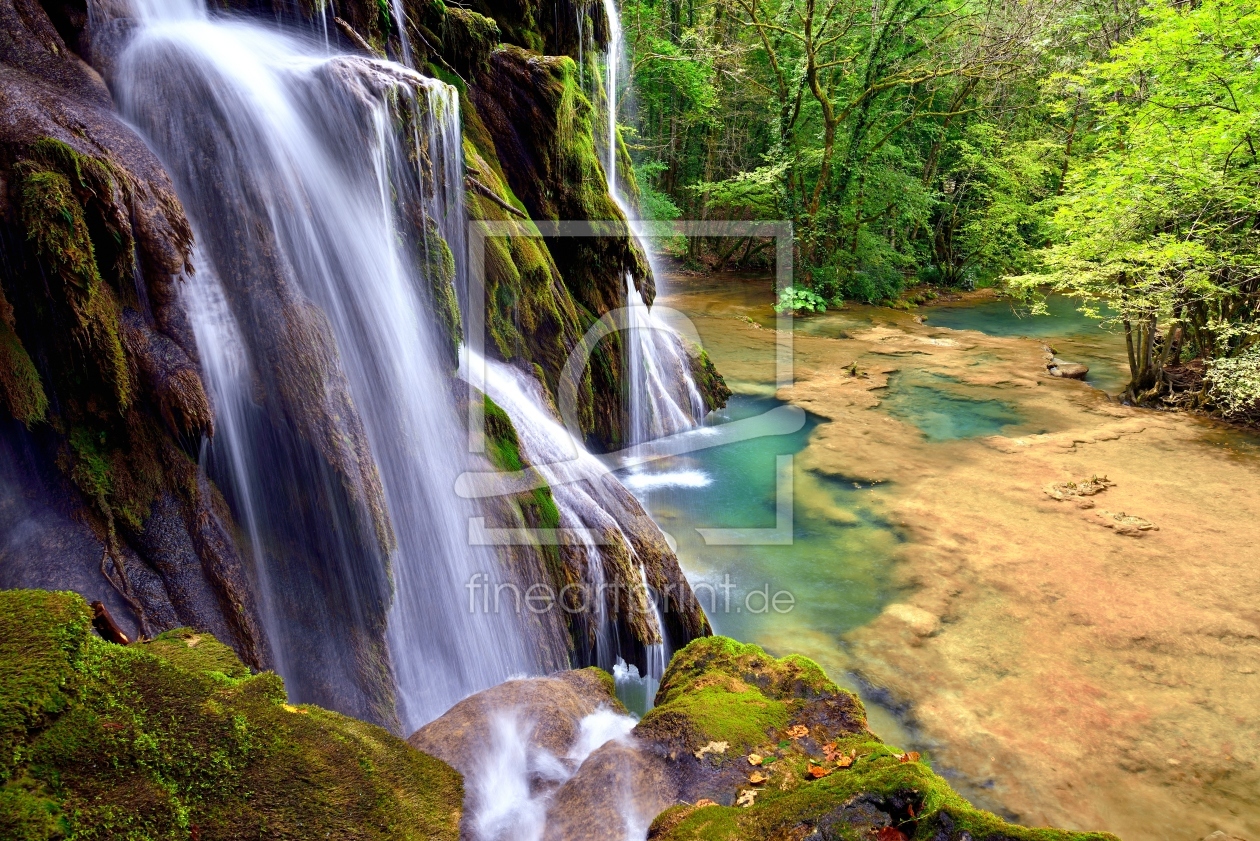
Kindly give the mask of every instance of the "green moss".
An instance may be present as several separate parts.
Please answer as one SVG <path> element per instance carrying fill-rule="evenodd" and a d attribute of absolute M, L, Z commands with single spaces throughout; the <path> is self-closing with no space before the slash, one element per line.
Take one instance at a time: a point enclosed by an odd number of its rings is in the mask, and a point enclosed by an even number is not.
<path fill-rule="evenodd" d="M 731 395 L 731 391 L 721 374 L 716 369 L 706 351 L 701 348 L 695 354 L 691 356 L 693 376 L 704 401 L 706 411 L 713 411 L 726 406 L 728 400 Z"/>
<path fill-rule="evenodd" d="M 8 324 L 0 323 L 0 400 L 14 418 L 21 421 L 28 427 L 37 422 L 45 420 L 47 416 L 48 402 L 38 371 L 18 336 Z"/>
<path fill-rule="evenodd" d="M 461 318 L 455 287 L 455 261 L 450 249 L 432 220 L 426 219 L 424 249 L 424 275 L 428 280 L 438 323 L 446 339 L 447 345 L 453 360 L 458 358 L 458 348 L 463 339 Z"/>
<path fill-rule="evenodd" d="M 77 595 L 11 590 L 0 594 L 0 712 L 15 760 L 1 799 L 15 808 L 6 838 L 143 839 L 223 839 L 247 837 L 398 839 L 457 839 L 462 790 L 458 774 L 441 762 L 416 751 L 382 729 L 314 707 L 286 705 L 283 682 L 272 673 L 254 675 L 214 638 L 182 629 L 148 642 L 120 648 L 87 633 L 87 607 Z"/>
<path fill-rule="evenodd" d="M 719 636 L 696 639 L 674 655 L 658 692 L 657 705 L 665 705 L 682 698 L 702 683 L 712 681 L 715 675 L 726 675 L 756 687 L 768 697 L 778 699 L 793 697 L 809 698 L 846 693 L 830 680 L 815 662 L 799 655 L 790 655 L 776 660 L 759 647 Z"/>
<path fill-rule="evenodd" d="M 70 705 L 75 689 L 76 670 L 82 650 L 90 633 L 91 615 L 81 597 L 70 593 L 49 593 L 41 591 L 12 591 L 0 594 L 0 782 L 9 782 L 16 767 L 22 760 L 28 733 L 42 728 Z"/>
<path fill-rule="evenodd" d="M 616 687 L 615 680 L 612 674 L 596 666 L 591 666 L 580 670 L 580 672 L 593 675 L 603 684 L 610 698 L 616 699 Z"/>
<path fill-rule="evenodd" d="M 504 471 L 518 471 L 524 469 L 524 463 L 519 450 L 519 441 L 514 427 L 507 413 L 486 395 L 484 403 L 485 437 L 487 455 L 496 467 Z"/>
<path fill-rule="evenodd" d="M 504 202 L 520 211 L 520 215 L 509 212 L 477 190 L 470 189 L 466 194 L 470 217 L 475 220 L 508 221 L 525 226 L 526 236 L 486 237 L 483 268 L 486 286 L 486 325 L 489 336 L 502 358 L 527 360 L 543 371 L 540 381 L 553 395 L 571 348 L 577 344 L 583 328 L 579 312 L 546 245 L 531 222 L 525 219 L 525 205 L 510 187 L 489 130 L 469 97 L 461 97 L 465 160 L 471 175 Z M 590 373 L 584 371 L 578 389 L 578 414 L 584 432 L 595 429 L 594 393 Z"/>
<path fill-rule="evenodd" d="M 703 741 L 726 741 L 735 752 L 744 753 L 766 742 L 768 733 L 785 729 L 791 717 L 792 710 L 790 704 L 769 699 L 754 688 L 741 688 L 738 684 L 724 683 L 693 690 L 660 709 L 671 713 L 684 715 L 700 734 Z"/>
<path fill-rule="evenodd" d="M 498 23 L 493 19 L 471 10 L 449 5 L 444 16 L 440 32 L 445 59 L 462 73 L 472 76 L 483 71 L 494 48 L 500 43 L 501 35 Z"/>
<path fill-rule="evenodd" d="M 113 291 L 103 281 L 101 259 L 103 252 L 115 255 L 107 262 L 111 279 L 123 278 L 133 267 L 133 244 L 129 226 L 114 201 L 114 193 L 126 185 L 109 164 L 78 153 L 60 141 L 45 137 L 30 146 L 28 158 L 17 163 L 19 201 L 23 225 L 38 256 L 66 284 L 65 300 L 74 319 L 77 345 L 85 358 L 79 363 L 98 372 L 121 412 L 130 402 L 130 377 L 118 331 L 121 309 Z M 97 223 L 99 243 L 94 241 L 88 212 Z"/>
<path fill-rule="evenodd" d="M 1030 828 L 1011 824 L 990 813 L 972 807 L 923 762 L 902 762 L 897 755 L 870 741 L 859 748 L 871 752 L 851 769 L 834 771 L 826 777 L 783 790 L 772 785 L 762 789 L 753 806 L 747 808 L 714 806 L 698 809 L 682 805 L 657 817 L 657 827 L 671 825 L 669 831 L 656 837 L 668 841 L 768 838 L 791 828 L 814 826 L 856 797 L 903 798 L 915 803 L 914 820 L 905 815 L 898 828 L 909 837 L 921 841 L 936 838 L 943 825 L 953 828 L 949 838 L 966 831 L 975 839 L 998 838 L 1019 841 L 1115 841 L 1115 837 L 1105 833 L 1082 833 L 1049 828 Z M 777 771 L 770 769 L 772 781 Z"/>
<path fill-rule="evenodd" d="M 21 194 L 21 208 L 29 239 L 34 243 L 39 253 L 58 269 L 65 280 L 88 294 L 97 287 L 101 280 L 82 205 L 72 191 L 70 180 L 61 172 L 36 170 L 27 172 L 22 181 Z"/>
<path fill-rule="evenodd" d="M 810 699 L 843 692 L 830 681 L 816 664 L 803 657 L 772 658 L 757 646 L 715 636 L 695 640 L 674 656 L 659 688 L 654 708 L 643 721 L 686 719 L 702 744 L 708 741 L 726 741 L 734 751 L 745 752 L 770 740 L 787 727 L 792 718 Z"/>

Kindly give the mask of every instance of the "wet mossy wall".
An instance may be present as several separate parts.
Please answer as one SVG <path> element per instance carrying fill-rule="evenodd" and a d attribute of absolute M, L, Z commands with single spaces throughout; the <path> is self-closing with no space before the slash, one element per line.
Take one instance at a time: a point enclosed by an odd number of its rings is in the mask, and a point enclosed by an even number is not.
<path fill-rule="evenodd" d="M 87 563 L 98 586 L 91 595 L 113 603 L 129 633 L 187 623 L 217 632 L 253 664 L 266 659 L 248 588 L 231 537 L 231 519 L 212 485 L 199 479 L 195 458 L 203 437 L 213 431 L 213 414 L 198 371 L 196 345 L 178 297 L 177 277 L 188 270 L 193 235 L 165 170 L 140 139 L 116 117 L 104 82 L 70 48 L 84 46 L 87 15 L 82 3 L 0 0 L 0 407 L 23 426 L 5 425 L 5 447 L 25 452 L 36 464 L 34 484 L 20 491 L 88 527 L 100 547 Z M 71 563 L 66 555 L 45 556 L 56 540 L 33 553 L 6 559 L 8 582 L 38 577 Z M 178 566 L 168 557 L 145 557 L 158 534 L 178 534 L 189 556 Z M 153 512 L 163 500 L 171 502 L 160 519 Z M 86 569 L 69 576 L 82 581 Z"/>

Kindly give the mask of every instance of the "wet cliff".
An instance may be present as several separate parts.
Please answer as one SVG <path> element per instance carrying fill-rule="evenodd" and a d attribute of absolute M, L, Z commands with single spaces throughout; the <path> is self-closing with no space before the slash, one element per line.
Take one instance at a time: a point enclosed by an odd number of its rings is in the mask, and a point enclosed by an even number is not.
<path fill-rule="evenodd" d="M 216 415 L 182 286 L 193 273 L 196 248 L 215 245 L 212 234 L 198 241 L 168 169 L 119 113 L 108 80 L 128 32 L 118 0 L 0 0 L 0 484 L 0 587 L 69 588 L 101 602 L 128 635 L 151 637 L 180 625 L 215 634 L 255 669 L 275 665 L 276 638 L 264 630 L 259 580 L 237 500 L 205 470 L 205 450 L 216 434 Z M 485 352 L 535 373 L 553 400 L 565 362 L 590 326 L 622 303 L 627 274 L 649 301 L 654 293 L 650 268 L 607 189 L 594 143 L 594 92 L 574 59 L 598 48 L 607 28 L 599 7 L 485 3 L 466 9 L 406 0 L 406 24 L 391 17 L 393 4 L 338 2 L 336 17 L 322 3 L 213 2 L 209 4 L 320 38 L 349 54 L 403 60 L 458 89 L 463 129 L 463 197 L 472 219 L 517 224 L 525 236 L 485 238 L 484 263 L 470 270 L 484 283 Z M 270 427 L 271 464 L 300 466 L 297 473 L 273 472 L 269 496 L 292 514 L 264 534 L 268 554 L 301 595 L 281 610 L 290 645 L 306 660 L 341 670 L 299 688 L 304 696 L 362 718 L 396 726 L 386 627 L 396 584 L 389 560 L 396 540 L 373 457 L 326 312 L 286 284 L 273 247 L 242 248 L 257 227 L 258 210 L 245 207 L 217 250 L 233 252 L 231 264 L 213 264 L 257 360 L 252 396 Z M 591 446 L 616 446 L 624 441 L 624 357 L 615 334 L 597 345 L 578 388 L 579 423 Z M 455 268 L 465 243 L 441 240 L 437 224 L 413 207 L 432 320 L 455 346 L 470 305 Z M 675 646 L 707 631 L 707 623 L 660 534 L 646 517 L 626 530 L 650 584 L 673 594 L 664 630 Z M 563 587 L 581 574 L 573 552 L 535 541 L 501 553 L 517 584 Z M 558 612 L 529 621 L 543 669 L 580 664 L 591 631 Z M 491 512 L 534 528 L 550 523 L 544 496 L 495 501 Z M 543 237 L 533 220 L 611 220 L 598 238 Z M 623 654 L 642 665 L 647 647 L 662 640 L 641 617 L 626 617 Z M 366 86 L 396 84 L 349 61 L 330 70 Z M 329 559 L 331 545 L 350 545 L 359 563 L 348 572 Z M 620 585 L 641 589 L 634 564 L 611 562 Z M 414 131 L 420 119 L 403 104 L 394 111 L 397 131 Z M 345 624 L 314 621 L 309 592 Z M 710 406 L 722 393 L 720 377 L 705 378 Z M 417 170 L 434 169 L 434 160 L 412 160 Z"/>

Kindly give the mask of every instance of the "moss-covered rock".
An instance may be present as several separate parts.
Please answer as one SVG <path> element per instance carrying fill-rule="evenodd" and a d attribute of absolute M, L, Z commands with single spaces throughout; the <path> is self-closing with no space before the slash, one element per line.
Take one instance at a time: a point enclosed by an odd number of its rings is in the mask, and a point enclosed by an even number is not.
<path fill-rule="evenodd" d="M 674 656 L 661 684 L 654 708 L 635 729 L 635 736 L 669 773 L 676 788 L 676 804 L 656 817 L 648 837 L 657 841 L 787 838 L 850 839 L 873 837 L 949 841 L 964 839 L 1019 839 L 1023 841 L 1115 841 L 1112 835 L 1019 827 L 970 805 L 916 753 L 907 753 L 887 745 L 867 729 L 864 709 L 857 697 L 837 687 L 814 662 L 798 655 L 775 659 L 759 648 L 718 636 L 694 641 Z"/>
<path fill-rule="evenodd" d="M 0 837 L 22 841 L 53 839 L 237 839 L 242 838 L 457 839 L 463 789 L 459 775 L 446 764 L 411 748 L 382 729 L 316 707 L 287 705 L 282 680 L 272 673 L 255 674 L 215 638 L 182 628 L 124 648 L 95 637 L 87 604 L 75 594 L 38 591 L 2 591 L 0 605 Z"/>

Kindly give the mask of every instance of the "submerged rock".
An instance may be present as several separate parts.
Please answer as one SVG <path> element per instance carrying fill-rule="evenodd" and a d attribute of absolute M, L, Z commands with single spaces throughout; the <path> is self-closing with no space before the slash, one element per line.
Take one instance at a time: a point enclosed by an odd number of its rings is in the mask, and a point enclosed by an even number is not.
<path fill-rule="evenodd" d="M 1089 372 L 1089 368 L 1084 364 L 1066 362 L 1056 357 L 1052 356 L 1047 363 L 1047 370 L 1051 376 L 1071 379 L 1084 380 Z"/>
<path fill-rule="evenodd" d="M 415 750 L 381 728 L 312 706 L 287 705 L 282 679 L 272 673 L 253 674 L 223 643 L 185 628 L 168 632 L 149 642 L 120 647 L 92 634 L 92 612 L 77 594 L 25 590 L 0 593 L 0 837 L 22 841 L 53 839 L 192 838 L 201 840 L 252 838 L 457 839 L 463 789 L 457 772 L 439 760 Z"/>

